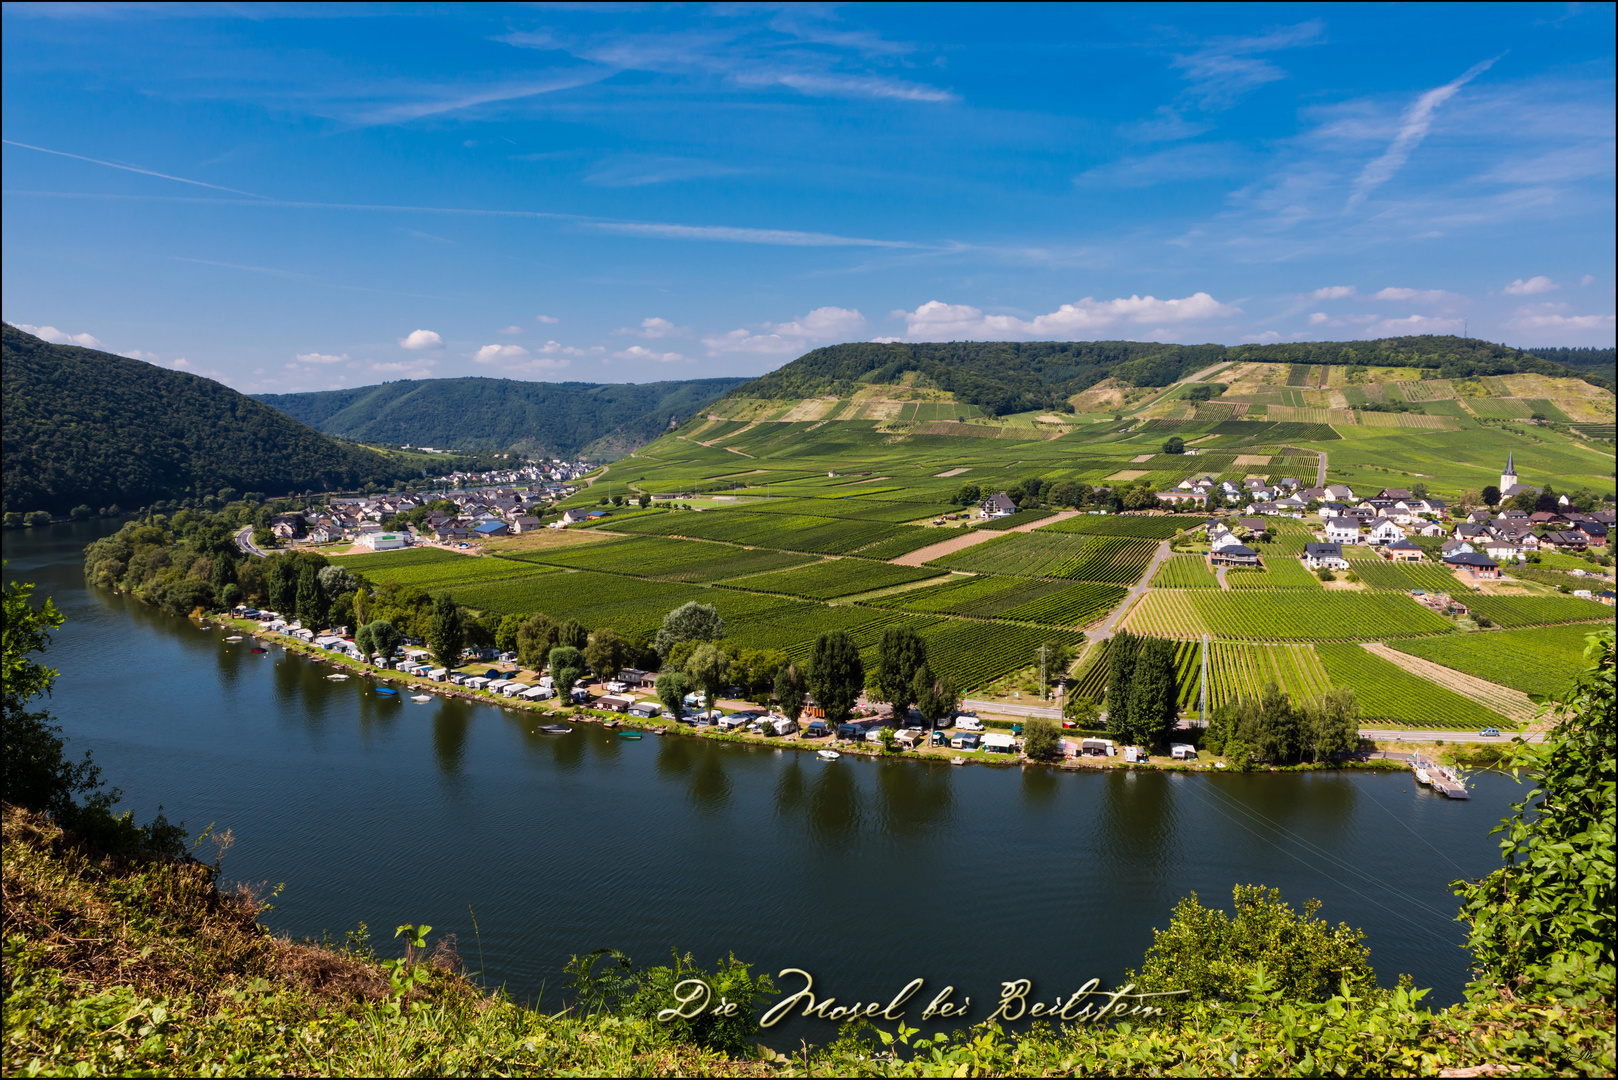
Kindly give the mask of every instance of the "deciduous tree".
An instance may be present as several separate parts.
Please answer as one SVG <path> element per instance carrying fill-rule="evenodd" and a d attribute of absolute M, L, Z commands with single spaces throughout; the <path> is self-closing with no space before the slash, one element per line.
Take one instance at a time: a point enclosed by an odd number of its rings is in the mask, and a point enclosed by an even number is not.
<path fill-rule="evenodd" d="M 436 598 L 433 604 L 429 631 L 427 641 L 435 660 L 440 667 L 453 670 L 461 665 L 465 644 L 465 631 L 461 610 L 449 594 L 445 593 Z"/>
<path fill-rule="evenodd" d="M 812 647 L 806 673 L 808 686 L 815 700 L 825 710 L 828 722 L 839 722 L 848 716 L 858 698 L 864 683 L 864 671 L 858 648 L 848 634 L 842 631 L 833 631 L 819 636 Z"/>
<path fill-rule="evenodd" d="M 915 676 L 926 664 L 926 644 L 911 626 L 901 624 L 886 629 L 879 643 L 875 675 L 877 691 L 881 699 L 892 706 L 894 721 L 902 722 L 915 698 Z"/>

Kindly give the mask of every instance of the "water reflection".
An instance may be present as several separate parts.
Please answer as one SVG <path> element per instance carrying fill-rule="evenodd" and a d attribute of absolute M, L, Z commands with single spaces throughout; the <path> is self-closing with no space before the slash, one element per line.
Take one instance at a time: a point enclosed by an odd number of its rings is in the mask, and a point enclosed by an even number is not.
<path fill-rule="evenodd" d="M 727 755 L 711 744 L 700 745 L 690 776 L 688 793 L 692 805 L 702 811 L 711 813 L 725 808 L 730 804 L 732 793 L 732 784 L 725 767 Z"/>
<path fill-rule="evenodd" d="M 945 827 L 953 821 L 954 795 L 949 766 L 923 765 L 913 761 L 881 761 L 876 764 L 880 812 L 878 828 L 907 836 Z"/>
<path fill-rule="evenodd" d="M 1155 877 L 1165 872 L 1172 843 L 1175 818 L 1173 804 L 1165 773 L 1116 770 L 1107 772 L 1102 781 L 1100 837 L 1104 855 L 1132 868 Z"/>
<path fill-rule="evenodd" d="M 434 753 L 440 769 L 444 774 L 452 776 L 460 773 L 472 718 L 465 708 L 454 708 L 447 702 L 437 712 L 433 719 L 433 743 Z"/>
<path fill-rule="evenodd" d="M 1061 788 L 1062 778 L 1052 769 L 1031 766 L 1022 768 L 1020 793 L 1023 804 L 1032 809 L 1049 810 L 1054 808 Z"/>
<path fill-rule="evenodd" d="M 811 839 L 823 846 L 835 849 L 847 848 L 856 840 L 864 819 L 862 794 L 855 780 L 855 764 L 840 761 L 825 763 L 810 786 L 808 825 Z"/>
<path fill-rule="evenodd" d="M 774 804 L 776 813 L 779 817 L 795 819 L 806 803 L 807 795 L 807 786 L 801 753 L 793 753 L 779 771 L 774 791 Z"/>

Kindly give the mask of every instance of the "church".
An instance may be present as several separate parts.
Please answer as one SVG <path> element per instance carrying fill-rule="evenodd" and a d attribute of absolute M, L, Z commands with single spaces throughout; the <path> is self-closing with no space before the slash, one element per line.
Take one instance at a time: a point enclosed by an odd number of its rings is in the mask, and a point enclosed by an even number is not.
<path fill-rule="evenodd" d="M 1499 488 L 1502 499 L 1507 499 L 1522 493 L 1537 493 L 1539 488 L 1520 483 L 1514 465 L 1514 454 L 1508 451 L 1508 462 L 1500 478 Z"/>

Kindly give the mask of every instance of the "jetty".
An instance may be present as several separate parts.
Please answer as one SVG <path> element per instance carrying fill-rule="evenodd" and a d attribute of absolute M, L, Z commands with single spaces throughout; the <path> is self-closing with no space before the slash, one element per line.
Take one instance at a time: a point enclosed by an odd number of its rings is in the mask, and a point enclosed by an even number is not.
<path fill-rule="evenodd" d="M 1412 756 L 1411 765 L 1419 781 L 1430 786 L 1447 798 L 1461 800 L 1469 799 L 1470 795 L 1464 783 L 1453 769 L 1429 759 L 1419 754 Z"/>

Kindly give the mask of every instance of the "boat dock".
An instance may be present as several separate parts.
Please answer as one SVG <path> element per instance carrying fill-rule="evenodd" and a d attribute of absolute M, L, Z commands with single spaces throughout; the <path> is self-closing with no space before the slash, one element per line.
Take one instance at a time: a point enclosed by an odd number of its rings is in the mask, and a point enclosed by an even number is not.
<path fill-rule="evenodd" d="M 1417 754 L 1412 757 L 1412 767 L 1416 774 L 1418 781 L 1431 787 L 1447 798 L 1461 800 L 1469 799 L 1470 795 L 1464 783 L 1453 770 Z"/>

